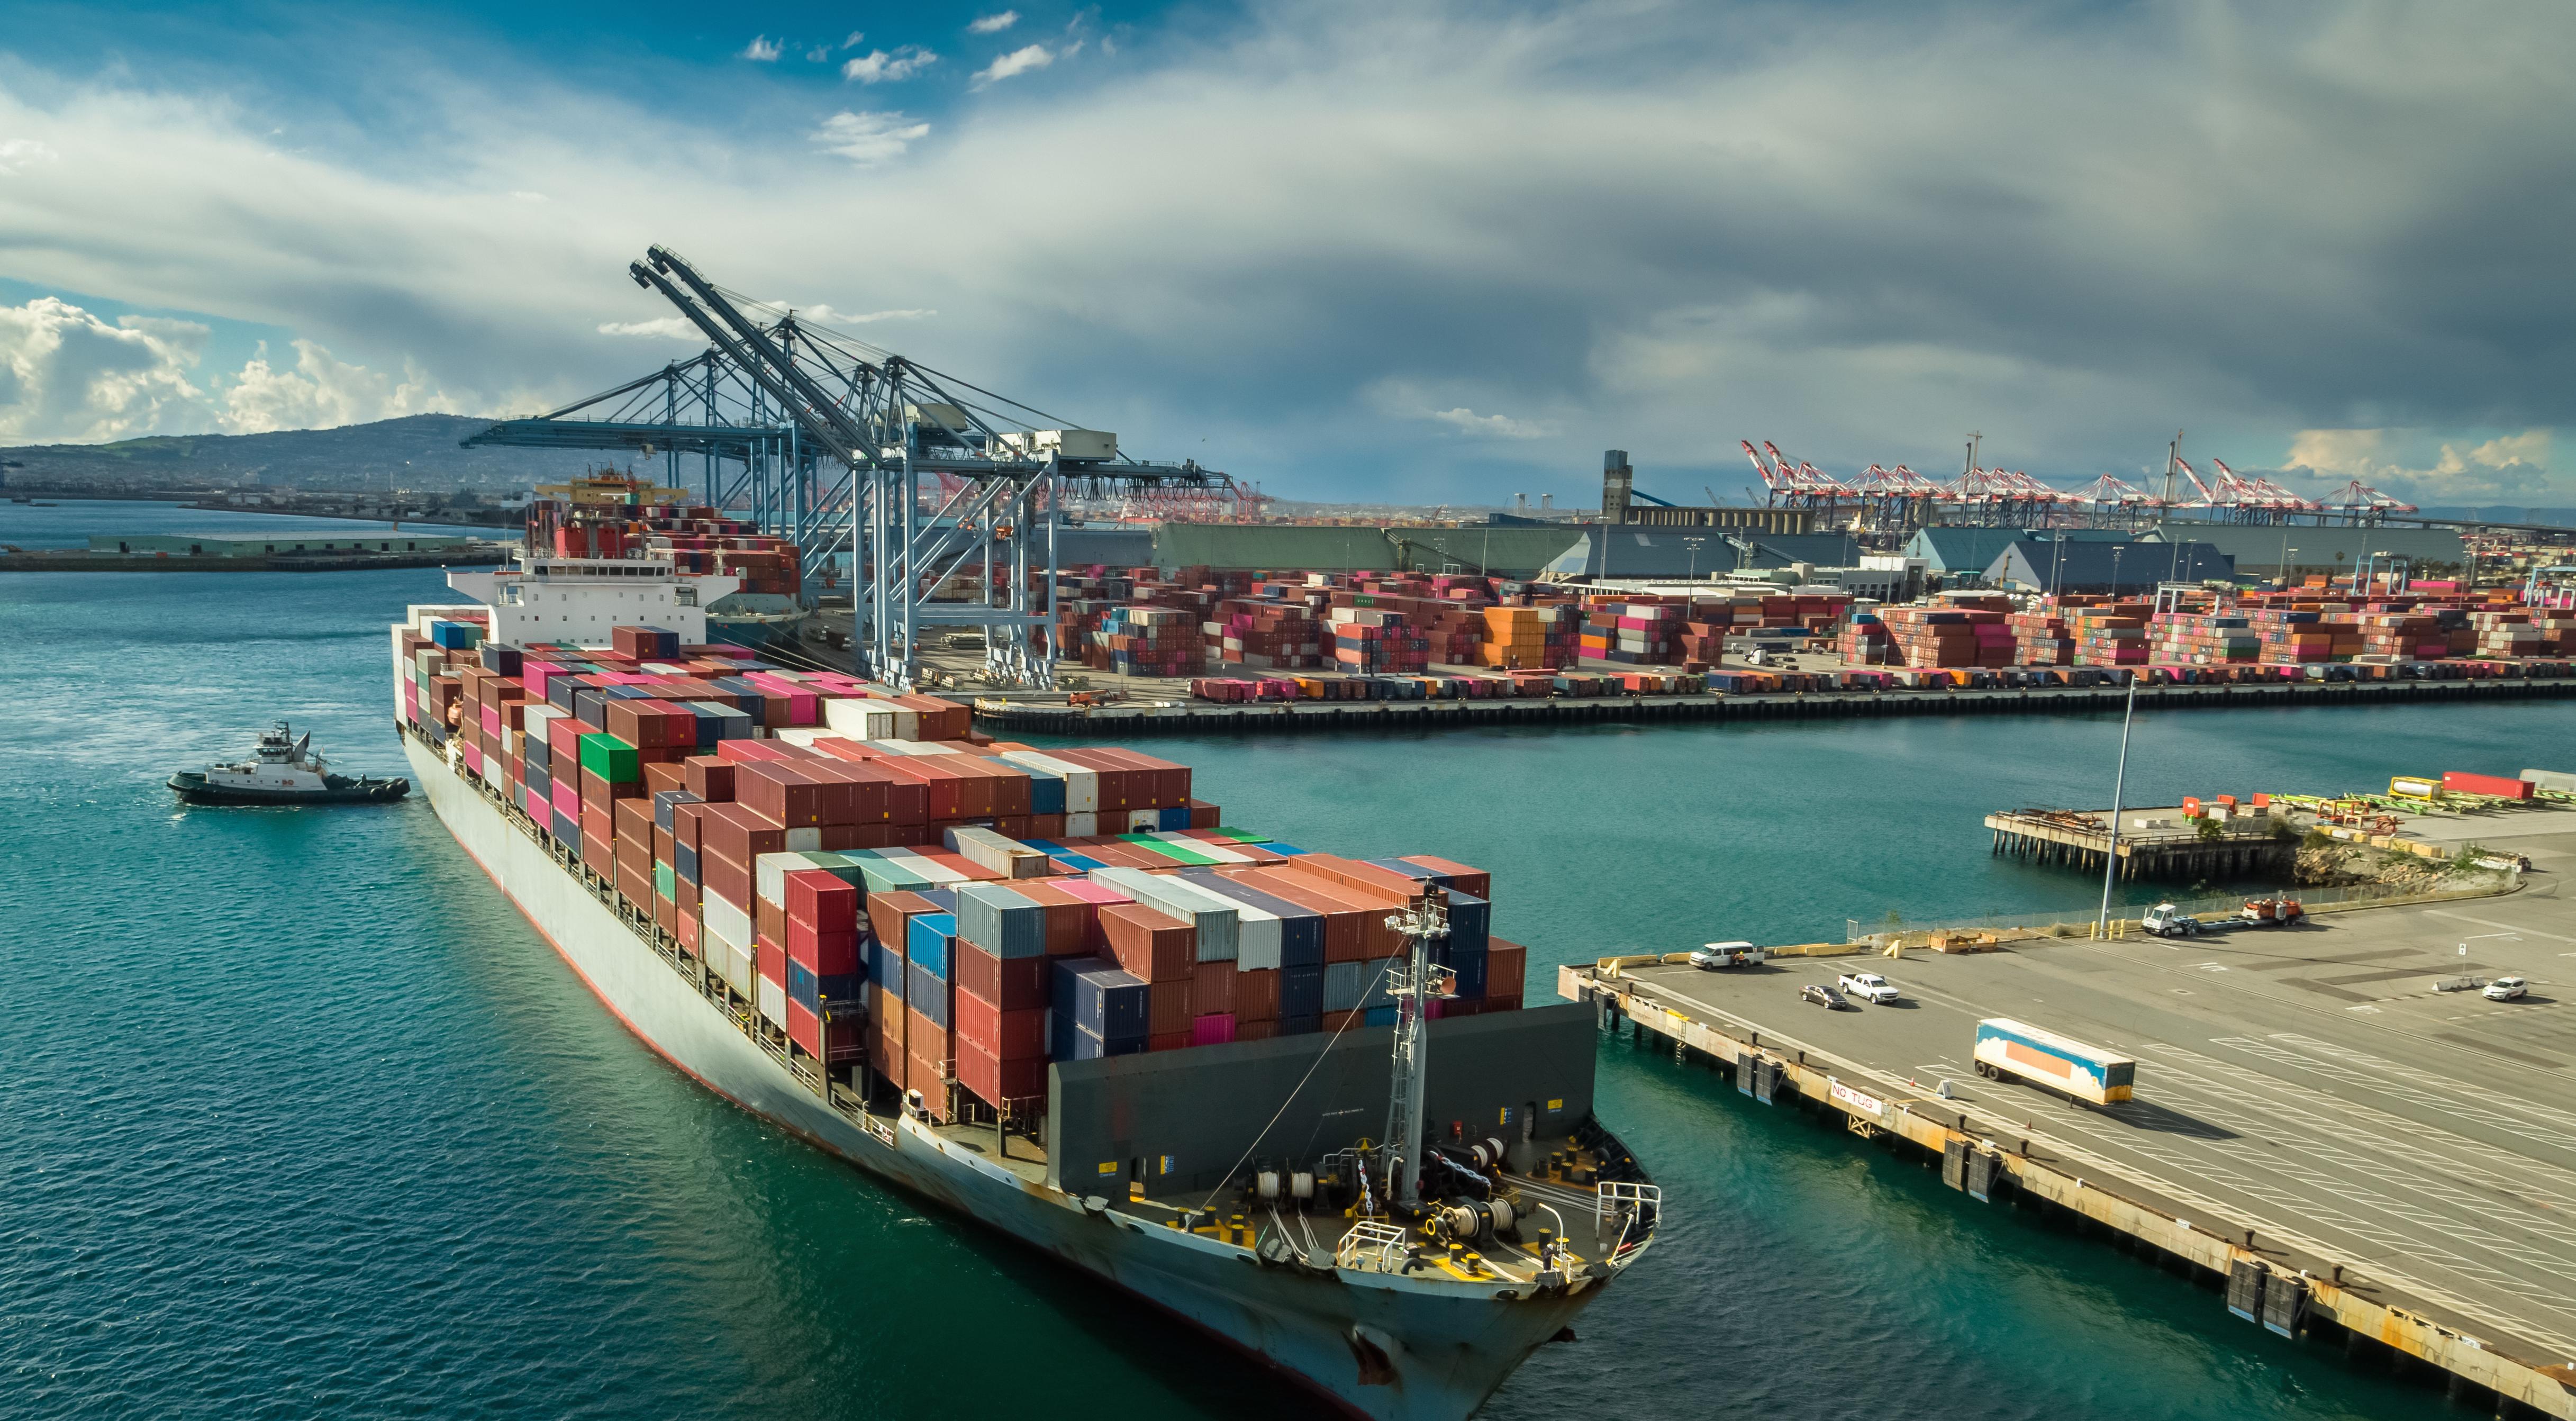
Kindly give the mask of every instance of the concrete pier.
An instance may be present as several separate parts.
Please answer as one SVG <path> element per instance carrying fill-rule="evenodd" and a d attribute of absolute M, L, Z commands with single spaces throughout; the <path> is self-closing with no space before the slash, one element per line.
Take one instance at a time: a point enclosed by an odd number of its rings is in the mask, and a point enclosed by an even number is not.
<path fill-rule="evenodd" d="M 1748 1106 L 1796 1105 L 1838 1123 L 1854 1139 L 1915 1156 L 1971 1200 L 2049 1209 L 2207 1278 L 2223 1307 L 2249 1327 L 2343 1344 L 2358 1356 L 2396 1354 L 2438 1368 L 2461 1398 L 2501 1416 L 2576 1416 L 2576 1238 L 2557 1210 L 2576 1174 L 2576 992 L 2549 987 L 2576 941 L 2576 912 L 2544 881 L 2500 897 L 2334 913 L 2298 929 L 2234 928 L 2189 941 L 2025 942 L 1974 955 L 1885 958 L 1833 947 L 1794 949 L 1761 967 L 1698 971 L 1680 955 L 1624 957 L 1559 969 L 1560 994 L 1592 1003 L 1604 1029 L 1649 1035 L 1726 1073 Z M 1976 1022 L 1991 1015 L 2022 1019 L 2136 1059 L 2136 1099 L 2094 1108 L 2030 1083 L 1981 1080 L 1970 1062 Z M 1859 969 L 1882 970 L 1904 993 L 1899 1003 L 1830 1011 L 1803 1004 L 1799 988 Z M 2530 976 L 2533 996 L 2512 1003 L 2432 990 L 2457 974 Z M 2508 831 L 2538 854 L 2576 853 L 2566 815 L 2541 814 Z"/>
<path fill-rule="evenodd" d="M 1069 707 L 1059 699 L 975 698 L 975 721 L 988 733 L 1117 739 L 1159 734 L 1355 732 L 1596 723 L 1717 722 L 1925 715 L 2004 715 L 2118 712 L 2128 693 L 2110 688 L 2028 688 L 1988 690 L 1951 689 L 1669 696 L 1563 697 L 1395 702 L 1339 701 L 1233 704 L 1188 700 L 1124 701 L 1096 707 Z M 2473 705 L 2576 697 L 2576 679 L 2419 681 L 2159 686 L 2138 691 L 2140 710 L 2202 710 L 2440 702 Z"/>

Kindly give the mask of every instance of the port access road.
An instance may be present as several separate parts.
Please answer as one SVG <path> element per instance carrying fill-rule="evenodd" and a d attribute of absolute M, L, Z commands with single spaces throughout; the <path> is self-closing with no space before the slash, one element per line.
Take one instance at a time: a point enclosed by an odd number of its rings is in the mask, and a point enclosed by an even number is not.
<path fill-rule="evenodd" d="M 1856 1122 L 1912 1114 L 1993 1144 L 2026 1178 L 2071 1176 L 2145 1207 L 2156 1226 L 2217 1237 L 2216 1268 L 2255 1255 L 2274 1268 L 2337 1281 L 2337 1294 L 2430 1323 L 2438 1337 L 2521 1361 L 2546 1414 L 2576 1415 L 2576 1111 L 2576 902 L 2560 894 L 2554 870 L 2576 869 L 2576 813 L 2545 812 L 2458 825 L 2460 837 L 2526 854 L 2536 870 L 2514 894 L 2322 914 L 2295 928 L 2229 927 L 2191 938 L 2023 941 L 1972 955 L 1777 957 L 1760 967 L 1702 971 L 1677 962 L 1575 970 L 1568 985 L 1612 987 L 1644 1027 L 1747 1054 L 1758 1047 L 1802 1075 L 1865 1092 L 1885 1108 Z M 1980 1079 L 1970 1056 L 1977 1020 L 2011 1016 L 2137 1060 L 2134 1100 L 2087 1107 L 2039 1087 Z M 1803 1002 L 1801 987 L 1874 968 L 1901 988 L 1900 1002 L 1829 1010 Z M 2434 989 L 2446 979 L 2525 976 L 2530 994 L 2514 1002 Z"/>

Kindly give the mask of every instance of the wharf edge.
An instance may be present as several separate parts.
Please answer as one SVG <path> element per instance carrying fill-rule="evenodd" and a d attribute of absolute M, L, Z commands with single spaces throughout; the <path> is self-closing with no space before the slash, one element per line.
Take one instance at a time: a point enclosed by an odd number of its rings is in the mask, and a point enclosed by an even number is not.
<path fill-rule="evenodd" d="M 2497 1416 L 2528 1414 L 2576 1421 L 2576 1363 L 2534 1363 L 2496 1351 L 2415 1306 L 2373 1302 L 2331 1278 L 2296 1269 L 2276 1244 L 2253 1248 L 2127 1196 L 2120 1188 L 2151 1192 L 2122 1180 L 2106 1181 L 2037 1159 L 2028 1151 L 2027 1128 L 1998 1115 L 1988 1120 L 1966 1102 L 1925 1097 L 1920 1087 L 1699 1003 L 1723 1021 L 1700 1021 L 1640 996 L 1651 986 L 1626 979 L 1622 969 L 1666 963 L 1664 955 L 1641 955 L 1559 966 L 1557 991 L 1565 999 L 1591 1004 L 1603 1029 L 1649 1032 L 1736 1075 L 1738 1091 L 1768 1103 L 1780 1097 L 1834 1111 L 1856 1137 L 1892 1134 L 1940 1159 L 1944 1183 L 1984 1201 L 1998 1183 L 2128 1237 L 2221 1280 L 2230 1309 L 2264 1292 L 2297 1300 L 2283 1321 L 2263 1311 L 2265 1327 L 2289 1336 L 2306 1317 L 2322 1317 L 2361 1337 L 2443 1370 L 2454 1384 L 2481 1387 L 2497 1396 Z M 2254 1236 L 2238 1224 L 2229 1235 Z"/>
<path fill-rule="evenodd" d="M 1135 705 L 1078 708 L 981 698 L 974 700 L 975 720 L 992 731 L 1077 737 L 1131 737 L 1136 735 L 1445 729 L 1480 726 L 1682 721 L 1711 722 L 1972 714 L 2011 715 L 2117 712 L 2127 701 L 2125 688 L 2026 688 L 1990 690 L 1929 690 L 1533 699 L 1522 700 Z M 2136 694 L 2141 709 L 2251 709 L 2437 702 L 2469 704 L 2576 699 L 2576 679 L 2141 687 Z"/>

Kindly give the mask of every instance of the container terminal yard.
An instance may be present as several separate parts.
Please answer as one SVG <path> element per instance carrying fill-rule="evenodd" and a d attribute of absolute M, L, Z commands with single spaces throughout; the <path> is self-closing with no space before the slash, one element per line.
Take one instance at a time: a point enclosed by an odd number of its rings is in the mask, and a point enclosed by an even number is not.
<path fill-rule="evenodd" d="M 1740 1096 L 1761 1105 L 1797 1104 L 1869 1144 L 1916 1155 L 1977 1206 L 2027 1205 L 2213 1284 L 2210 1305 L 2275 1332 L 2434 1372 L 2454 1397 L 2505 1416 L 2576 1416 L 2576 1229 L 2563 1216 L 2576 1174 L 2576 914 L 2548 871 L 2576 861 L 2576 807 L 2561 799 L 2505 814 L 2406 814 L 2387 841 L 2436 855 L 2468 848 L 2533 865 L 2537 875 L 2393 906 L 2321 906 L 2288 926 L 2210 918 L 2201 932 L 2159 937 L 2129 919 L 2103 933 L 1952 929 L 1889 960 L 1882 935 L 1774 951 L 1765 961 L 1703 969 L 1682 952 L 1619 956 L 1559 970 L 1560 994 L 1593 1004 L 1603 1026 L 1640 1034 L 1732 1074 Z M 2041 1080 L 2051 1062 L 1994 1073 L 1978 1038 L 1996 1022 L 2027 1025 L 2135 1066 L 2125 1097 Z M 1813 1005 L 1811 989 L 1870 971 L 1894 990 L 1865 982 L 1836 1009 Z"/>

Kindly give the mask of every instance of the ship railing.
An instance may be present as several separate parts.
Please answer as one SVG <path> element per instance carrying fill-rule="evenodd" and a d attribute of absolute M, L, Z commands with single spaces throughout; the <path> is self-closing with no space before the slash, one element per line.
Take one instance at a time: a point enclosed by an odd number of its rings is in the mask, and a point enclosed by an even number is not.
<path fill-rule="evenodd" d="M 1660 1187 L 1654 1185 L 1629 1182 L 1602 1182 L 1596 1190 L 1596 1233 L 1602 1237 L 1612 1237 L 1612 1226 L 1615 1222 L 1618 1230 L 1608 1255 L 1614 1259 L 1628 1246 L 1630 1233 L 1638 1231 L 1651 1232 L 1660 1213 Z M 1643 1244 L 1642 1232 L 1637 1242 Z"/>
<path fill-rule="evenodd" d="M 1338 1242 L 1335 1255 L 1336 1263 L 1340 1268 L 1394 1273 L 1398 1271 L 1405 1259 L 1410 1236 L 1404 1229 L 1387 1224 L 1364 1220 L 1354 1224 Z"/>

